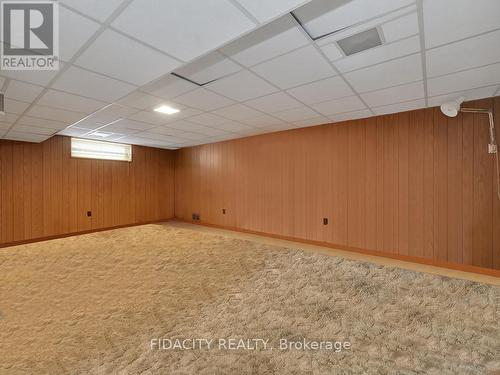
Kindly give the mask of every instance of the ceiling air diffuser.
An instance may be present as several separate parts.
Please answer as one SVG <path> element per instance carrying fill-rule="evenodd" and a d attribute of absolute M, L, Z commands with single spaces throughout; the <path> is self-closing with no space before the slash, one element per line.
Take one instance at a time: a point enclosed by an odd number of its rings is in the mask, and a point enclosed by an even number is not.
<path fill-rule="evenodd" d="M 340 40 L 336 42 L 346 56 L 350 56 L 372 48 L 382 45 L 382 41 L 377 28 L 373 28 L 362 32 Z"/>

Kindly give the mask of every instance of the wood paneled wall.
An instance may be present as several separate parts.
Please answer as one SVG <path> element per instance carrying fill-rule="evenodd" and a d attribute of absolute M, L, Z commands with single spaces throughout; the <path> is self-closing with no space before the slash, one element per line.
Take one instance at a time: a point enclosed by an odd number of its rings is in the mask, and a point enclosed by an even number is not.
<path fill-rule="evenodd" d="M 0 141 L 0 244 L 99 229 L 117 226 L 168 219 L 174 216 L 174 155 L 172 151 L 143 147 L 133 146 L 133 162 L 126 162 L 78 159 L 70 157 L 70 138 L 56 136 L 40 144 L 8 141 Z M 92 217 L 87 217 L 87 211 L 92 211 Z"/>
<path fill-rule="evenodd" d="M 330 243 L 336 245 L 386 252 L 460 264 L 500 269 L 500 202 L 496 199 L 494 173 L 494 156 L 487 153 L 488 133 L 488 119 L 486 115 L 463 114 L 453 119 L 445 118 L 437 108 L 433 108 L 354 121 L 294 130 L 184 149 L 176 151 L 175 196 L 175 213 L 178 218 L 190 220 L 192 213 L 200 213 L 202 222 L 247 230 Z M 490 107 L 494 105 L 497 124 L 500 117 L 500 98 L 468 104 L 479 107 Z M 329 218 L 329 225 L 323 225 L 323 218 Z"/>

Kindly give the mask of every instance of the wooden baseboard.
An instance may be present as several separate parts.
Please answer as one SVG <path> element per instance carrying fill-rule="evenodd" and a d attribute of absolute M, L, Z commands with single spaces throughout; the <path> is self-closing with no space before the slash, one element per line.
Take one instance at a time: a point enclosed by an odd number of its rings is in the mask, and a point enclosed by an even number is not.
<path fill-rule="evenodd" d="M 121 225 L 84 231 L 67 233 L 50 236 L 36 238 L 5 243 L 0 244 L 0 248 L 3 248 L 15 246 L 46 241 L 51 240 L 64 238 L 86 234 L 94 233 L 111 230 L 151 224 L 155 224 L 170 221 L 175 219 L 173 218 L 169 218 L 161 220 L 141 222 Z"/>
<path fill-rule="evenodd" d="M 434 260 L 412 256 L 358 248 L 326 242 L 311 240 L 268 233 L 256 231 L 221 225 L 203 222 L 199 222 L 178 218 L 174 218 L 174 220 L 187 223 L 209 227 L 245 233 L 285 240 L 313 245 L 359 253 L 368 255 L 393 259 L 403 261 L 450 269 L 455 270 L 491 276 L 500 278 L 500 270 L 493 269 L 469 265 L 457 264 L 444 261 Z"/>

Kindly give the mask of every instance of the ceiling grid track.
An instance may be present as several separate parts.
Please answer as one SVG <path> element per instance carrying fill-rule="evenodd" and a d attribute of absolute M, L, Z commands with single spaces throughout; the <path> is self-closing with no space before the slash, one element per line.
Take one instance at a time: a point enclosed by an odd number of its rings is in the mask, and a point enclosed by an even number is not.
<path fill-rule="evenodd" d="M 424 17 L 423 0 L 417 0 L 417 11 L 419 24 L 420 34 L 421 51 L 422 63 L 422 69 L 424 90 L 425 96 L 425 106 L 429 107 L 428 94 L 427 66 L 426 49 L 425 30 Z"/>
<path fill-rule="evenodd" d="M 73 64 L 94 41 L 99 37 L 114 20 L 118 17 L 133 0 L 125 0 L 107 19 L 104 23 L 100 24 L 99 28 L 83 45 L 63 67 L 57 73 L 49 82 L 35 99 L 7 130 L 4 136 L 10 132 L 13 128 L 23 116 L 30 111 L 33 107 L 48 90 L 53 85 L 55 81 L 61 77 L 64 72 L 70 68 Z M 57 132 L 53 133 L 57 135 Z"/>

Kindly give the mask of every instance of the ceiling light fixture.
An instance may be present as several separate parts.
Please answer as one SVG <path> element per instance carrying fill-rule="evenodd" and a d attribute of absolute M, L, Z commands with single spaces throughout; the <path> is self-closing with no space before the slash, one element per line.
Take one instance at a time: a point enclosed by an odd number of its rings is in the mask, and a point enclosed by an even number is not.
<path fill-rule="evenodd" d="M 180 112 L 181 111 L 177 109 L 166 105 L 163 105 L 159 107 L 154 109 L 155 112 L 157 112 L 170 115 Z"/>

